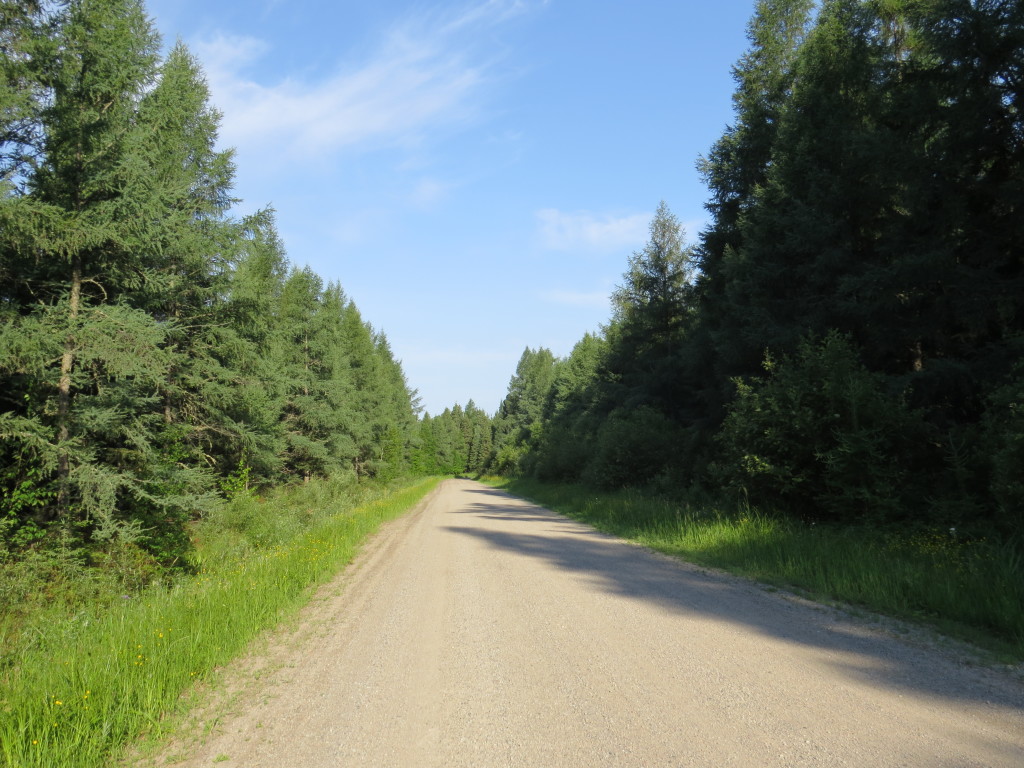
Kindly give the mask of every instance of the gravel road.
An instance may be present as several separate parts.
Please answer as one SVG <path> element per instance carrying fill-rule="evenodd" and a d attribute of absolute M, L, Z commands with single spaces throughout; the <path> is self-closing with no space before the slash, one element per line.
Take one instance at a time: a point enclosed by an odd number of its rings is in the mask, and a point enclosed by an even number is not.
<path fill-rule="evenodd" d="M 265 657 L 227 672 L 239 695 L 209 734 L 172 746 L 170 753 L 189 757 L 175 765 L 320 768 L 343 766 L 528 766 L 532 768 L 567 766 L 905 766 L 968 767 L 1024 767 L 1024 682 L 1004 672 L 966 663 L 951 650 L 936 648 L 910 634 L 906 639 L 837 611 L 651 553 L 474 482 L 454 480 L 444 482 L 416 512 L 387 526 Z"/>

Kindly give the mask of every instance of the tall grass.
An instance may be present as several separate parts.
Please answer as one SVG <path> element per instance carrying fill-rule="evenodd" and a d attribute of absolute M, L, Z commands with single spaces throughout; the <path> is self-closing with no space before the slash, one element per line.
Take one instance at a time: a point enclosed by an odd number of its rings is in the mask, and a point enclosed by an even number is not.
<path fill-rule="evenodd" d="M 581 486 L 549 484 L 519 479 L 491 482 L 616 536 L 633 540 L 651 548 L 699 564 L 715 567 L 767 583 L 797 590 L 815 598 L 843 602 L 888 615 L 926 623 L 951 636 L 978 644 L 1008 661 L 1024 661 L 1024 559 L 1019 548 L 1007 543 L 963 539 L 956 531 L 880 531 L 868 528 L 815 526 L 749 511 L 727 514 L 695 508 L 633 491 L 602 493 Z"/>
<path fill-rule="evenodd" d="M 152 587 L 113 606 L 86 607 L 74 614 L 37 616 L 30 631 L 22 633 L 21 648 L 0 679 L 0 755 L 10 768 L 90 768 L 106 764 L 120 747 L 143 731 L 159 729 L 162 715 L 173 710 L 188 687 L 243 651 L 257 634 L 279 622 L 308 599 L 311 586 L 326 580 L 352 558 L 362 540 L 383 522 L 408 510 L 437 484 L 432 478 L 353 507 L 351 492 L 324 482 L 280 492 L 263 501 L 250 496 L 235 500 L 198 529 L 197 575 L 163 587 Z"/>

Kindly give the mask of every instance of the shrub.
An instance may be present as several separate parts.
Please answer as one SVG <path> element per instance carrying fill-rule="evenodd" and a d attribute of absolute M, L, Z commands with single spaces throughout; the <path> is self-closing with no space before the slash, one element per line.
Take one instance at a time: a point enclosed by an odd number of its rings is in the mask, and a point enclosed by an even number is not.
<path fill-rule="evenodd" d="M 738 395 L 730 407 L 718 441 L 722 452 L 713 472 L 728 486 L 746 493 L 752 502 L 771 508 L 793 510 L 806 519 L 841 521 L 880 521 L 905 516 L 923 497 L 912 472 L 915 454 L 929 449 L 924 420 L 898 397 L 885 392 L 883 376 L 867 371 L 850 341 L 834 331 L 818 343 L 808 340 L 801 345 L 796 356 L 777 361 L 767 356 L 764 365 L 767 375 L 761 379 L 736 382 Z"/>
<path fill-rule="evenodd" d="M 658 475 L 672 458 L 680 439 L 680 430 L 667 417 L 647 405 L 631 409 L 615 409 L 599 429 L 593 458 L 584 473 L 585 481 L 602 489 L 643 485 Z"/>
<path fill-rule="evenodd" d="M 1002 529 L 1021 535 L 1024 530 L 1024 365 L 1019 365 L 1013 377 L 993 394 L 985 426 L 986 442 L 991 452 L 991 490 L 997 506 L 997 522 Z"/>

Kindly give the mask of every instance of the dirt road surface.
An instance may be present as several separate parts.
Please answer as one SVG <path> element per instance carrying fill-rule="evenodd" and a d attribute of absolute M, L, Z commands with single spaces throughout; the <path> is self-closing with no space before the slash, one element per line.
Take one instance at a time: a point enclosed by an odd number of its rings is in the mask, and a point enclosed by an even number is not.
<path fill-rule="evenodd" d="M 172 746 L 186 766 L 302 767 L 557 766 L 845 766 L 1024 767 L 1024 683 L 1008 673 L 962 662 L 954 652 L 903 638 L 834 610 L 662 557 L 471 481 L 445 481 L 420 510 L 386 527 L 269 656 L 259 680 L 244 681 L 252 662 L 227 673 L 240 694 L 210 734 Z"/>

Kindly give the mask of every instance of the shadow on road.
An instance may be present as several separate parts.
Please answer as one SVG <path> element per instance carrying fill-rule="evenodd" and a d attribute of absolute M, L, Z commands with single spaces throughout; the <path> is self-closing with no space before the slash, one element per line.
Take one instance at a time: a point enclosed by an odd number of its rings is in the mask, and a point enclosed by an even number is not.
<path fill-rule="evenodd" d="M 487 497 L 451 511 L 460 522 L 447 530 L 481 539 L 494 548 L 542 559 L 563 570 L 586 575 L 595 587 L 628 599 L 649 601 L 676 613 L 707 616 L 794 644 L 815 647 L 837 655 L 829 662 L 839 674 L 903 692 L 914 691 L 957 701 L 985 703 L 1024 711 L 1024 684 L 997 672 L 958 661 L 951 655 L 916 646 L 885 633 L 875 631 L 842 611 L 793 599 L 737 577 L 707 571 L 623 541 L 538 506 L 493 489 L 476 487 L 463 489 L 469 494 Z M 472 524 L 474 518 L 505 521 L 509 525 L 500 530 Z"/>

